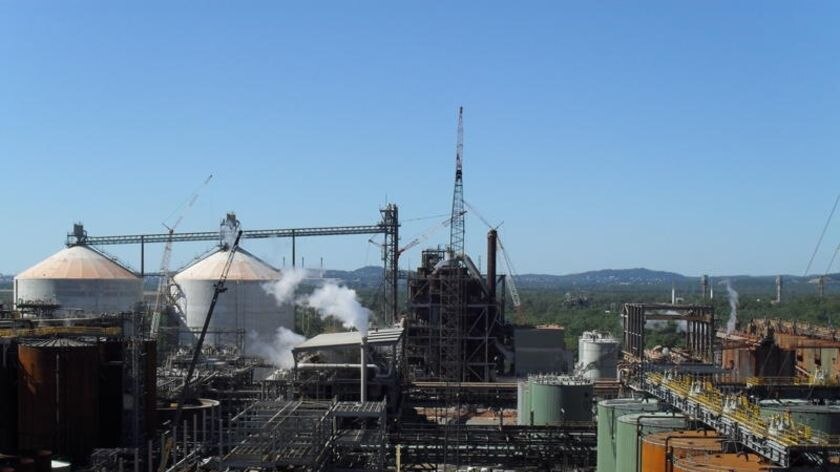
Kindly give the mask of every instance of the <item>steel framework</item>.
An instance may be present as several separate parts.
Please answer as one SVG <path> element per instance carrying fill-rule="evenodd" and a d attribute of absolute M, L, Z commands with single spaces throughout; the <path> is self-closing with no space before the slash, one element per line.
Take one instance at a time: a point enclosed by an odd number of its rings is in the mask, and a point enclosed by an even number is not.
<path fill-rule="evenodd" d="M 645 337 L 645 327 L 647 321 L 663 321 L 686 322 L 685 330 L 686 344 L 690 354 L 700 360 L 710 363 L 714 361 L 714 343 L 715 323 L 714 310 L 713 306 L 696 305 L 645 304 L 624 304 L 622 316 L 624 335 L 623 351 L 625 359 L 632 361 L 644 361 Z"/>
<path fill-rule="evenodd" d="M 384 273 L 383 306 L 384 321 L 388 324 L 396 318 L 398 310 L 397 300 L 399 251 L 397 249 L 399 242 L 399 227 L 398 208 L 396 204 L 390 203 L 380 210 L 381 222 L 371 225 L 340 226 L 251 230 L 244 230 L 241 239 L 292 238 L 292 265 L 296 265 L 296 239 L 300 237 L 361 235 L 383 234 L 385 238 L 382 257 Z M 140 245 L 140 276 L 148 275 L 145 270 L 145 245 L 184 242 L 216 241 L 222 243 L 223 236 L 219 231 L 199 232 L 145 234 L 98 236 L 90 236 L 81 224 L 75 224 L 73 232 L 67 234 L 66 245 L 70 246 L 75 245 L 103 246 L 114 245 Z"/>

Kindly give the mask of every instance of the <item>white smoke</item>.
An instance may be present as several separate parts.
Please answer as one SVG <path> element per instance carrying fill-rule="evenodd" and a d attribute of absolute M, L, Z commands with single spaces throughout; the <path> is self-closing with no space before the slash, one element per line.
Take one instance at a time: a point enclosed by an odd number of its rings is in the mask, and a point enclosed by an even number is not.
<path fill-rule="evenodd" d="M 363 335 L 367 334 L 370 311 L 359 303 L 355 290 L 332 282 L 327 282 L 307 296 L 302 297 L 298 300 L 299 304 L 315 309 L 322 318 L 332 316 L 339 319 L 345 328 L 355 328 Z"/>
<path fill-rule="evenodd" d="M 292 268 L 283 270 L 279 280 L 263 284 L 263 288 L 266 292 L 274 297 L 278 306 L 281 306 L 293 300 L 293 297 L 297 288 L 306 277 L 307 273 L 305 269 Z"/>
<path fill-rule="evenodd" d="M 258 333 L 254 331 L 249 331 L 248 353 L 265 359 L 278 368 L 291 369 L 294 363 L 292 353 L 292 348 L 303 342 L 306 338 L 284 327 L 278 327 L 273 338 L 270 342 L 265 341 L 260 338 Z"/>
<path fill-rule="evenodd" d="M 361 305 L 354 290 L 330 280 L 321 280 L 321 285 L 310 294 L 294 298 L 299 285 L 311 274 L 301 268 L 284 269 L 279 280 L 263 284 L 262 288 L 269 294 L 273 296 L 277 304 L 281 306 L 290 302 L 300 306 L 309 307 L 315 310 L 322 319 L 331 316 L 339 319 L 346 329 L 354 328 L 366 336 L 371 311 Z"/>
<path fill-rule="evenodd" d="M 738 300 L 739 296 L 737 291 L 733 288 L 730 279 L 725 280 L 725 284 L 728 295 L 728 299 L 730 307 L 730 314 L 729 318 L 727 322 L 727 334 L 731 334 L 735 330 L 737 322 L 737 312 Z"/>

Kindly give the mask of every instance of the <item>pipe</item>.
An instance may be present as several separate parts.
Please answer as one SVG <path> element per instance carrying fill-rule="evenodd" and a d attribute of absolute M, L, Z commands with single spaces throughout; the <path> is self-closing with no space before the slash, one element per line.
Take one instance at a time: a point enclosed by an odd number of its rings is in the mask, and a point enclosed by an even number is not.
<path fill-rule="evenodd" d="M 497 231 L 494 229 L 490 229 L 487 234 L 487 282 L 488 298 L 492 301 L 494 301 L 496 297 L 496 283 L 497 239 Z"/>
<path fill-rule="evenodd" d="M 303 370 L 334 369 L 360 369 L 361 364 L 357 363 L 299 363 L 296 369 Z M 374 369 L 378 376 L 381 370 L 377 364 L 370 363 L 366 365 L 368 369 Z"/>
<path fill-rule="evenodd" d="M 367 400 L 367 370 L 366 366 L 367 360 L 367 336 L 362 336 L 361 340 L 360 349 L 360 402 L 365 403 Z"/>

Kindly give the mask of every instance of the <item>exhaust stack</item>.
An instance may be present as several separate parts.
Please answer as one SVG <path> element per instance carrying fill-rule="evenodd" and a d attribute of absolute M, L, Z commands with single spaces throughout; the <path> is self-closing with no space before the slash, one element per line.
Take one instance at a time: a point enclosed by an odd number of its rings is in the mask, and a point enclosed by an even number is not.
<path fill-rule="evenodd" d="M 494 228 L 487 232 L 487 283 L 486 283 L 490 300 L 495 300 L 496 296 L 496 283 L 497 239 L 497 232 Z"/>
<path fill-rule="evenodd" d="M 361 340 L 360 355 L 360 402 L 367 402 L 367 336 L 362 336 Z"/>

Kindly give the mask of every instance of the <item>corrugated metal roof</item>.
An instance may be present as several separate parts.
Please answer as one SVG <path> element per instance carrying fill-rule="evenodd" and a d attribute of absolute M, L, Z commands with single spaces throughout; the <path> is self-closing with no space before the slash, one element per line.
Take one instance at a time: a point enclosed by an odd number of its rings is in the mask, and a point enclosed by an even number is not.
<path fill-rule="evenodd" d="M 280 272 L 259 258 L 240 248 L 235 253 L 227 280 L 276 280 L 280 278 Z M 218 280 L 226 263 L 228 256 L 228 250 L 219 249 L 219 250 L 187 267 L 174 277 L 175 281 L 188 280 Z"/>
<path fill-rule="evenodd" d="M 116 262 L 85 246 L 78 245 L 65 248 L 28 269 L 18 274 L 14 279 L 139 279 L 136 275 Z"/>
<path fill-rule="evenodd" d="M 293 349 L 294 352 L 333 348 L 355 346 L 361 345 L 361 334 L 357 331 L 332 333 L 318 335 L 300 344 Z M 386 329 L 371 330 L 368 334 L 368 345 L 389 345 L 398 342 L 403 335 L 405 329 L 401 328 L 384 328 Z"/>

